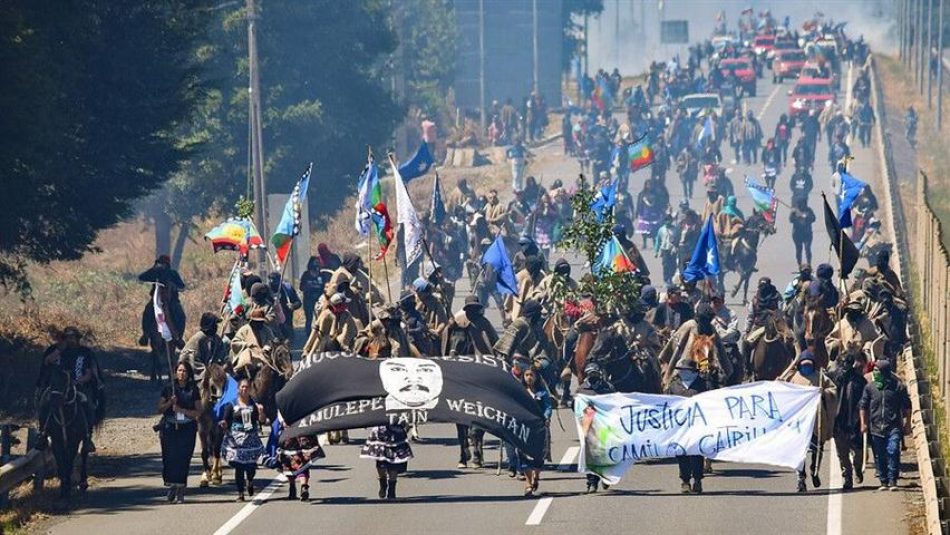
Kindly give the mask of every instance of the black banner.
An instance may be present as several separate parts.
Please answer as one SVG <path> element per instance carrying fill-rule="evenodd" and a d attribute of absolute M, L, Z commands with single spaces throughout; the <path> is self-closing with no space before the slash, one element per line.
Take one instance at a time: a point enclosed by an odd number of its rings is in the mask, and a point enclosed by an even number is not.
<path fill-rule="evenodd" d="M 540 407 L 523 386 L 511 375 L 510 367 L 503 359 L 492 356 L 447 356 L 431 358 L 396 358 L 372 360 L 345 353 L 328 352 L 313 355 L 301 362 L 295 375 L 277 394 L 278 409 L 288 425 L 284 433 L 288 437 L 388 424 L 437 422 L 475 425 L 511 443 L 535 459 L 541 458 L 544 445 L 544 420 Z"/>

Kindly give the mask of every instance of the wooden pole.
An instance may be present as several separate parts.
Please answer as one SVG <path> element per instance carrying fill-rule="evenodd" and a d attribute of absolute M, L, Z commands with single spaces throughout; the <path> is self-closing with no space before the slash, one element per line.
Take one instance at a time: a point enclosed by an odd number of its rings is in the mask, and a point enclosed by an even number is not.
<path fill-rule="evenodd" d="M 938 131 L 942 129 L 942 101 L 943 79 L 943 45 L 944 23 L 943 15 L 944 13 L 944 0 L 939 0 L 938 19 L 938 41 L 937 64 L 937 93 L 936 116 L 936 122 Z"/>

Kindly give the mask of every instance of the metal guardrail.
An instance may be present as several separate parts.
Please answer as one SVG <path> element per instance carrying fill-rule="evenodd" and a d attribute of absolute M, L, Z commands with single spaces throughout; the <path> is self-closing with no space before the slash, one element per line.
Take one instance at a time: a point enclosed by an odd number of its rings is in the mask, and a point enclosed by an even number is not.
<path fill-rule="evenodd" d="M 46 474 L 50 472 L 56 464 L 50 449 L 40 450 L 36 449 L 37 434 L 35 429 L 29 429 L 28 447 L 30 448 L 25 455 L 10 460 L 11 448 L 16 441 L 12 432 L 20 427 L 10 424 L 0 425 L 0 462 L 5 463 L 0 466 L 0 507 L 5 507 L 9 492 L 24 482 L 33 478 L 34 489 L 41 489 L 45 482 Z"/>
<path fill-rule="evenodd" d="M 912 431 L 918 462 L 928 532 L 932 534 L 950 534 L 947 518 L 950 507 L 945 461 L 942 457 L 937 426 L 935 425 L 931 387 L 921 353 L 922 341 L 919 332 L 911 332 L 913 345 L 905 349 L 902 361 L 912 403 Z M 869 59 L 871 78 L 871 99 L 877 118 L 875 127 L 879 141 L 877 145 L 885 187 L 883 195 L 887 231 L 894 237 L 896 247 L 893 255 L 899 264 L 899 276 L 908 298 L 908 304 L 918 316 L 923 312 L 929 318 L 929 304 L 935 295 L 945 303 L 941 306 L 946 310 L 948 270 L 944 265 L 943 293 L 933 293 L 938 289 L 922 285 L 923 277 L 919 278 L 921 284 L 918 292 L 911 288 L 911 255 L 906 225 L 897 187 L 897 176 L 889 133 L 884 130 L 887 115 L 880 81 L 873 56 Z M 920 218 L 927 216 L 934 217 L 922 196 L 926 188 L 926 177 L 923 185 L 918 189 L 916 262 L 919 267 L 924 260 L 924 272 L 930 267 L 936 249 L 931 242 L 928 248 L 920 249 L 928 239 L 921 234 Z M 939 360 L 943 385 L 947 385 L 945 360 Z M 947 345 L 943 336 L 943 346 Z"/>

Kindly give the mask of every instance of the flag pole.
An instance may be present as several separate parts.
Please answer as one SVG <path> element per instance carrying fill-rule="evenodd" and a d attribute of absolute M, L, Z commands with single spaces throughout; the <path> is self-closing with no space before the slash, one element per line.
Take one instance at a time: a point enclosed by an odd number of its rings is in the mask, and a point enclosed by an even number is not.
<path fill-rule="evenodd" d="M 393 299 L 392 297 L 389 277 L 388 272 L 388 263 L 386 259 L 386 255 L 384 253 L 381 259 L 383 264 L 384 272 L 384 277 L 386 281 L 387 296 L 389 303 L 393 303 Z"/>

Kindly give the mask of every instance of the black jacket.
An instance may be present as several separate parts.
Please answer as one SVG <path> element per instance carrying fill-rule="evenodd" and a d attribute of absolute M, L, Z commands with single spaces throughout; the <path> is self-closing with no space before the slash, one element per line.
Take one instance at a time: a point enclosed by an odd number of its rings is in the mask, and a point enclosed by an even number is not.
<path fill-rule="evenodd" d="M 883 390 L 877 388 L 873 382 L 869 382 L 865 387 L 859 404 L 861 411 L 869 411 L 869 432 L 875 436 L 885 436 L 895 429 L 903 429 L 903 414 L 911 409 L 911 402 L 905 385 L 892 375 L 885 382 Z"/>
<path fill-rule="evenodd" d="M 667 387 L 666 394 L 687 397 L 692 397 L 708 390 L 708 387 L 705 381 L 702 377 L 697 377 L 688 388 L 684 385 L 678 376 L 674 376 L 669 386 Z"/>
<path fill-rule="evenodd" d="M 867 382 L 863 374 L 849 366 L 836 366 L 828 370 L 829 376 L 837 387 L 839 407 L 835 420 L 835 431 L 844 431 L 854 433 L 859 432 L 860 426 L 859 407 Z"/>

